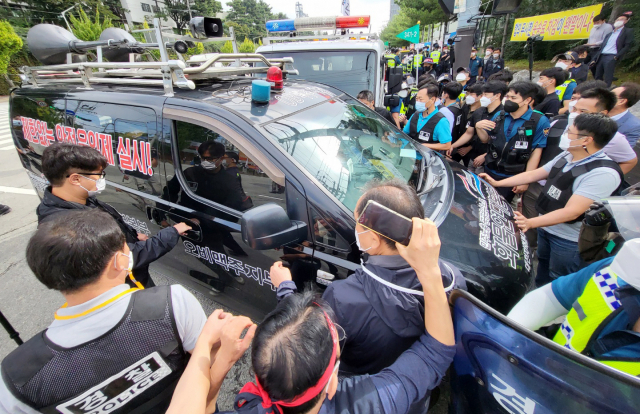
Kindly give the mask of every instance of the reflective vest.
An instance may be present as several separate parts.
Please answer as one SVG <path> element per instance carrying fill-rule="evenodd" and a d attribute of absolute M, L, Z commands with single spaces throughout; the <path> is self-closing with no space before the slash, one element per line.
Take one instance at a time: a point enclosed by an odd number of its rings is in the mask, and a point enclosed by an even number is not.
<path fill-rule="evenodd" d="M 561 85 L 557 87 L 556 88 L 556 93 L 558 96 L 560 101 L 563 101 L 564 94 L 566 93 L 567 88 L 571 83 L 575 83 L 575 79 L 570 79 L 566 81 Z"/>
<path fill-rule="evenodd" d="M 414 56 L 413 63 L 413 68 L 422 66 L 423 60 L 423 56 L 422 54 L 418 54 Z"/>
<path fill-rule="evenodd" d="M 618 189 L 612 189 L 612 194 L 617 194 L 624 180 L 624 176 L 618 164 L 611 160 L 599 159 L 595 159 L 584 164 L 577 165 L 565 172 L 563 170 L 567 163 L 566 157 L 561 157 L 550 170 L 545 186 L 536 202 L 535 208 L 538 213 L 542 215 L 564 208 L 573 194 L 573 184 L 578 177 L 594 169 L 604 167 L 613 169 L 620 175 L 621 183 Z M 584 214 L 572 220 L 565 223 L 575 223 L 584 219 Z"/>
<path fill-rule="evenodd" d="M 189 354 L 184 351 L 174 317 L 170 286 L 162 286 L 134 292 L 131 296 L 128 308 L 120 322 L 103 335 L 77 346 L 66 348 L 52 344 L 45 337 L 46 331 L 39 333 L 7 356 L 2 362 L 2 376 L 7 387 L 14 396 L 32 408 L 44 414 L 66 412 L 108 412 L 113 414 L 138 413 L 156 413 L 166 411 L 175 387 L 188 362 Z"/>
<path fill-rule="evenodd" d="M 387 66 L 390 68 L 394 68 L 396 67 L 396 63 L 395 58 L 396 56 L 392 54 L 389 54 L 384 56 L 387 62 Z"/>
<path fill-rule="evenodd" d="M 514 175 L 525 171 L 528 160 L 533 150 L 532 146 L 535 133 L 538 123 L 542 117 L 539 113 L 533 112 L 529 120 L 525 120 L 524 124 L 518 128 L 516 132 L 508 141 L 504 129 L 505 112 L 501 111 L 495 115 L 493 120 L 496 124 L 495 128 L 489 132 L 489 148 L 485 160 L 485 164 L 491 169 L 500 173 L 510 175 Z"/>
<path fill-rule="evenodd" d="M 434 60 L 433 61 L 434 64 L 438 64 L 440 59 L 441 53 L 440 51 L 433 51 L 432 53 L 431 51 L 430 58 Z"/>
<path fill-rule="evenodd" d="M 401 114 L 405 114 L 406 116 L 407 110 L 407 106 L 405 106 L 404 101 L 404 99 L 401 99 L 400 102 L 400 109 L 399 113 Z M 386 109 L 391 112 L 392 108 L 388 106 Z"/>
<path fill-rule="evenodd" d="M 410 91 L 409 97 L 406 110 L 406 117 L 409 118 L 415 113 L 415 100 L 418 92 L 418 88 L 414 86 Z"/>

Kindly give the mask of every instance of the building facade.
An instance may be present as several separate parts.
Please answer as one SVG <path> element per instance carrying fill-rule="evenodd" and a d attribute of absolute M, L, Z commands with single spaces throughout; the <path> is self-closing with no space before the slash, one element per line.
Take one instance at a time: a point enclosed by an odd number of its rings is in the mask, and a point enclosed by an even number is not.
<path fill-rule="evenodd" d="M 396 4 L 395 0 L 390 0 L 390 12 L 389 21 L 396 15 L 400 12 L 400 6 L 397 4 Z"/>

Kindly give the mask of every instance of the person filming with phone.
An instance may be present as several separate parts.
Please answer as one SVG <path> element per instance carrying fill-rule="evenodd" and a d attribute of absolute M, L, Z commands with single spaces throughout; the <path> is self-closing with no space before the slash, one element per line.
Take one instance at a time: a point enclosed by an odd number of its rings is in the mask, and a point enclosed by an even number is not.
<path fill-rule="evenodd" d="M 340 372 L 347 375 L 375 374 L 389 366 L 418 339 L 424 330 L 423 308 L 424 300 L 421 284 L 416 272 L 398 252 L 396 242 L 407 245 L 411 236 L 412 223 L 411 218 L 424 218 L 424 209 L 413 187 L 398 180 L 374 182 L 358 201 L 354 214 L 356 222 L 355 237 L 358 248 L 363 252 L 362 267 L 347 279 L 333 282 L 323 294 L 323 299 L 327 301 L 336 314 L 336 323 L 343 327 L 346 337 L 341 360 Z M 290 271 L 277 261 L 271 268 L 270 275 L 280 300 L 297 290 Z M 466 290 L 466 283 L 459 270 L 449 263 L 438 260 L 443 284 L 447 292 L 455 288 Z M 428 406 L 429 394 L 425 399 L 413 405 L 411 412 L 424 413 Z"/>

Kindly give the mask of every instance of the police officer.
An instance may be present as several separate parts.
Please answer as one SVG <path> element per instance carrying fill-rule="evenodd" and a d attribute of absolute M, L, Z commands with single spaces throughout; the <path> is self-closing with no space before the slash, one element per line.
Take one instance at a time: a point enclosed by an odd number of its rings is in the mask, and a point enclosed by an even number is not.
<path fill-rule="evenodd" d="M 109 214 L 98 209 L 84 209 L 56 215 L 40 225 L 27 246 L 26 261 L 38 280 L 48 288 L 59 291 L 67 302 L 53 314 L 55 319 L 50 326 L 10 353 L 2 362 L 2 379 L 0 383 L 0 412 L 25 414 L 64 412 L 158 413 L 166 410 L 174 387 L 188 361 L 188 353 L 193 350 L 206 320 L 205 314 L 197 299 L 180 285 L 163 286 L 146 289 L 130 288 L 125 282 L 132 265 L 132 256 L 120 226 Z"/>
<path fill-rule="evenodd" d="M 422 66 L 423 60 L 424 58 L 422 53 L 418 53 L 414 55 L 413 60 L 413 69 L 421 68 Z"/>
<path fill-rule="evenodd" d="M 462 91 L 462 86 L 457 82 L 450 82 L 444 86 L 442 90 L 440 110 L 447 118 L 450 124 L 452 135 L 452 143 L 456 142 L 461 135 L 460 130 L 462 119 L 462 112 L 461 105 L 457 99 Z"/>
<path fill-rule="evenodd" d="M 536 279 L 536 286 L 542 286 L 559 277 L 576 271 L 583 266 L 578 250 L 578 240 L 582 216 L 592 203 L 610 195 L 615 192 L 622 182 L 622 172 L 617 164 L 608 157 L 602 150 L 616 133 L 617 125 L 612 119 L 602 114 L 586 113 L 577 116 L 565 135 L 563 135 L 560 146 L 565 151 L 540 168 L 498 181 L 485 173 L 480 176 L 496 187 L 511 187 L 529 184 L 535 181 L 547 180 L 535 208 L 540 215 L 529 219 L 520 213 L 515 211 L 516 224 L 524 232 L 533 228 L 538 228 L 538 255 L 539 261 Z"/>
<path fill-rule="evenodd" d="M 438 111 L 436 102 L 440 93 L 438 87 L 432 84 L 428 84 L 420 88 L 416 96 L 416 100 L 415 107 L 416 111 L 402 131 L 426 147 L 436 150 L 448 150 L 451 145 L 451 141 L 452 137 L 449 122 L 443 114 Z"/>
<path fill-rule="evenodd" d="M 383 56 L 386 64 L 385 75 L 385 79 L 389 80 L 389 69 L 397 67 L 396 66 L 396 53 L 395 51 L 391 51 Z"/>
<path fill-rule="evenodd" d="M 485 160 L 485 171 L 493 180 L 501 180 L 526 171 L 534 171 L 538 166 L 542 151 L 546 144 L 549 125 L 549 121 L 545 116 L 533 111 L 530 106 L 535 99 L 538 92 L 536 85 L 530 82 L 515 82 L 509 86 L 509 91 L 506 96 L 504 110 L 493 116 L 491 120 L 484 120 L 477 123 L 476 128 L 478 136 L 483 143 L 488 143 L 489 147 Z M 510 203 L 515 194 L 523 193 L 527 188 L 526 184 L 509 188 L 498 188 L 498 192 Z"/>
<path fill-rule="evenodd" d="M 464 104 L 465 100 L 467 87 L 470 86 L 470 73 L 468 69 L 464 67 L 459 67 L 456 71 L 456 81 L 463 87 L 462 91 L 457 98 L 458 103 L 459 102 L 461 106 Z"/>
<path fill-rule="evenodd" d="M 440 61 L 441 53 L 439 49 L 439 45 L 437 43 L 433 45 L 433 50 L 430 54 L 430 58 L 432 59 L 433 65 L 438 66 Z"/>
<path fill-rule="evenodd" d="M 567 315 L 553 339 L 556 343 L 568 349 L 590 356 L 604 364 L 635 376 L 640 375 L 640 278 L 637 269 L 640 252 L 640 239 L 636 238 L 625 243 L 619 253 L 613 258 L 607 258 L 592 264 L 574 273 L 562 276 L 552 282 L 529 293 L 513 308 L 508 317 L 529 329 L 536 330 L 562 316 Z"/>
<path fill-rule="evenodd" d="M 565 81 L 556 87 L 556 92 L 560 101 L 562 102 L 562 110 L 559 112 L 563 113 L 568 110 L 568 103 L 570 102 L 573 92 L 577 85 L 576 80 L 571 75 L 570 69 L 577 60 L 578 58 L 576 52 L 567 52 L 567 53 L 559 55 L 558 60 L 556 63 L 556 67 L 561 68 L 564 72 L 565 70 L 567 75 Z"/>

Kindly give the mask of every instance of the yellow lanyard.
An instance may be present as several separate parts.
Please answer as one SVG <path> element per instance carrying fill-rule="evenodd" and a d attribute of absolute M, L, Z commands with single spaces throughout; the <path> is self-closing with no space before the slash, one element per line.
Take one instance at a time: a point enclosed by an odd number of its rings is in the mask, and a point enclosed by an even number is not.
<path fill-rule="evenodd" d="M 111 303 L 128 294 L 141 289 L 145 289 L 142 287 L 140 288 L 131 288 L 126 291 L 122 292 L 106 301 L 78 314 L 65 316 L 61 316 L 57 314 L 57 310 L 54 314 L 54 318 L 57 320 L 67 320 L 77 318 L 88 314 L 102 308 Z M 66 308 L 69 304 L 65 303 L 60 308 Z"/>

